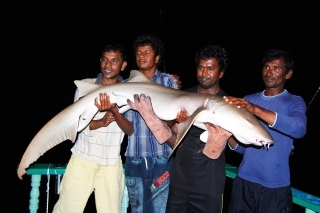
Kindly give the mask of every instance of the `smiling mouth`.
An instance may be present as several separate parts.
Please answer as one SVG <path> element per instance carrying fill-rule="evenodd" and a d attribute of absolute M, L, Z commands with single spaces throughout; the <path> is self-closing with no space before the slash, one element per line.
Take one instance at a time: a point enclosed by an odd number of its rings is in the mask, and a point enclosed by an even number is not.
<path fill-rule="evenodd" d="M 271 81 L 275 81 L 275 79 L 273 78 L 264 78 L 264 81 L 270 82 Z"/>

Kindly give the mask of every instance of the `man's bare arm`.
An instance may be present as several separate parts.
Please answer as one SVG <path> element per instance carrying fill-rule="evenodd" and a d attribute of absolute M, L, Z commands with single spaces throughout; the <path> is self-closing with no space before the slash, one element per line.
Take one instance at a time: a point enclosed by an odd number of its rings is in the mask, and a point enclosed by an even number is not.
<path fill-rule="evenodd" d="M 111 122 L 116 121 L 116 122 L 120 128 L 125 134 L 130 135 L 134 132 L 134 128 L 132 123 L 127 120 L 119 111 L 115 103 L 110 103 L 110 99 L 108 95 L 105 93 L 99 95 L 100 100 L 100 104 L 99 104 L 97 99 L 95 99 L 95 105 L 98 107 L 99 111 L 106 111 L 107 109 L 106 115 L 101 119 L 96 121 L 92 121 L 90 124 L 90 130 L 94 129 L 101 128 L 100 127 L 109 125 Z"/>
<path fill-rule="evenodd" d="M 250 112 L 264 121 L 269 125 L 274 125 L 276 118 L 276 113 L 258 106 L 249 102 L 242 98 L 238 98 L 230 96 L 224 96 L 225 101 L 229 103 L 230 104 L 235 105 L 239 108 L 245 108 Z"/>
<path fill-rule="evenodd" d="M 131 108 L 138 111 L 143 118 L 147 125 L 150 129 L 159 143 L 163 143 L 167 141 L 167 139 L 171 137 L 172 134 L 170 128 L 161 120 L 156 116 L 153 110 L 152 105 L 150 98 L 150 97 L 146 96 L 143 94 L 139 95 L 135 94 L 134 97 L 134 103 L 129 100 L 127 100 L 128 103 Z"/>
<path fill-rule="evenodd" d="M 222 152 L 225 147 L 227 141 L 230 137 L 232 134 L 218 126 L 214 125 L 210 123 L 206 123 L 204 124 L 208 130 L 208 139 L 205 146 L 203 150 L 203 154 L 212 159 L 218 159 Z"/>

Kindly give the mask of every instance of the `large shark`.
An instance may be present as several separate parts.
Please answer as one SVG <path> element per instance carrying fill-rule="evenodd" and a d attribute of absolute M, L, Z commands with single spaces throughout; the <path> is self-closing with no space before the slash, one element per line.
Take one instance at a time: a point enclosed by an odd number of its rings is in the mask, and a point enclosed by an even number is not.
<path fill-rule="evenodd" d="M 110 97 L 110 102 L 117 104 L 121 113 L 123 113 L 130 109 L 127 100 L 134 101 L 134 94 L 144 94 L 150 97 L 154 112 L 159 119 L 166 120 L 172 120 L 176 118 L 177 114 L 181 109 L 185 109 L 190 116 L 187 120 L 179 124 L 177 138 L 175 145 L 172 152 L 173 153 L 191 126 L 194 125 L 202 129 L 207 130 L 203 123 L 208 122 L 219 126 L 232 133 L 237 140 L 245 144 L 250 144 L 260 146 L 273 144 L 273 139 L 257 119 L 257 118 L 244 108 L 240 109 L 233 105 L 226 103 L 223 98 L 213 95 L 187 92 L 159 85 L 146 78 L 143 74 L 136 70 L 132 70 L 129 78 L 127 82 L 108 85 L 100 85 L 88 83 L 81 81 L 74 81 L 79 90 L 80 99 L 63 110 L 54 117 L 37 133 L 28 146 L 22 158 L 18 168 L 18 176 L 21 180 L 26 168 L 27 168 L 48 150 L 62 142 L 68 140 L 75 141 L 78 132 L 84 129 L 90 122 L 98 110 L 94 103 L 94 99 L 98 97 L 100 93 L 107 93 Z M 200 137 L 202 141 L 206 142 L 209 133 L 205 131 Z"/>

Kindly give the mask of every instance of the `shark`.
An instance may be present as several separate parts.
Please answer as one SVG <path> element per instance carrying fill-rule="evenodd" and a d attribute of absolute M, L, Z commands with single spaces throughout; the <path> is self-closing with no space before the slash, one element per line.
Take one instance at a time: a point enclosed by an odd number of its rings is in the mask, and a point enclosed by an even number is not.
<path fill-rule="evenodd" d="M 189 115 L 188 119 L 178 125 L 177 139 L 171 153 L 172 154 L 179 145 L 186 134 L 192 125 L 205 130 L 200 137 L 203 142 L 207 142 L 208 132 L 204 123 L 212 123 L 230 132 L 239 142 L 256 146 L 268 146 L 274 143 L 273 138 L 254 115 L 244 108 L 238 108 L 234 105 L 227 103 L 222 97 L 209 94 L 203 94 L 188 92 L 181 90 L 170 88 L 154 83 L 137 70 L 132 70 L 127 81 L 110 85 L 99 85 L 77 80 L 74 81 L 79 91 L 79 95 L 80 99 L 67 107 L 60 112 L 45 124 L 34 137 L 29 144 L 23 155 L 19 164 L 17 173 L 20 180 L 26 172 L 26 169 L 48 150 L 66 140 L 71 140 L 74 144 L 78 132 L 82 131 L 90 122 L 98 111 L 98 109 L 94 104 L 94 99 L 98 97 L 100 93 L 108 93 L 111 103 L 116 103 L 120 113 L 124 113 L 129 110 L 128 100 L 134 101 L 134 94 L 143 94 L 150 97 L 152 106 L 155 114 L 160 120 L 174 120 L 181 109 L 185 109 Z"/>

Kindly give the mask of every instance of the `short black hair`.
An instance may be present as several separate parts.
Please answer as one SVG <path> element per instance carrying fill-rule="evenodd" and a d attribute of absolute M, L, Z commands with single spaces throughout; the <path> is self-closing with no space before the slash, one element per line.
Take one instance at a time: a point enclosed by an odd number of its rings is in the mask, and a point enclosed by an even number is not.
<path fill-rule="evenodd" d="M 121 56 L 122 61 L 126 61 L 126 52 L 122 45 L 118 44 L 108 44 L 110 45 L 106 45 L 102 51 L 103 53 L 106 52 L 112 52 L 119 51 Z"/>
<path fill-rule="evenodd" d="M 164 49 L 164 44 L 160 38 L 153 34 L 141 34 L 143 35 L 139 35 L 135 40 L 133 44 L 133 54 L 136 55 L 136 51 L 139 46 L 143 46 L 150 45 L 154 51 L 156 56 L 159 56 L 159 61 L 157 66 L 160 65 L 163 59 Z"/>
<path fill-rule="evenodd" d="M 288 73 L 287 72 L 294 69 L 294 61 L 290 53 L 287 52 L 282 50 L 272 49 L 274 50 L 269 50 L 266 52 L 264 57 L 263 58 L 262 63 L 263 67 L 267 61 L 268 62 L 282 58 L 284 59 L 286 71 L 284 72 Z"/>
<path fill-rule="evenodd" d="M 201 59 L 207 60 L 211 58 L 215 58 L 217 61 L 219 65 L 220 72 L 224 72 L 225 73 L 228 67 L 228 63 L 229 61 L 227 53 L 225 49 L 219 45 L 208 45 L 203 47 L 196 53 L 195 58 L 195 64 L 197 68 Z"/>

